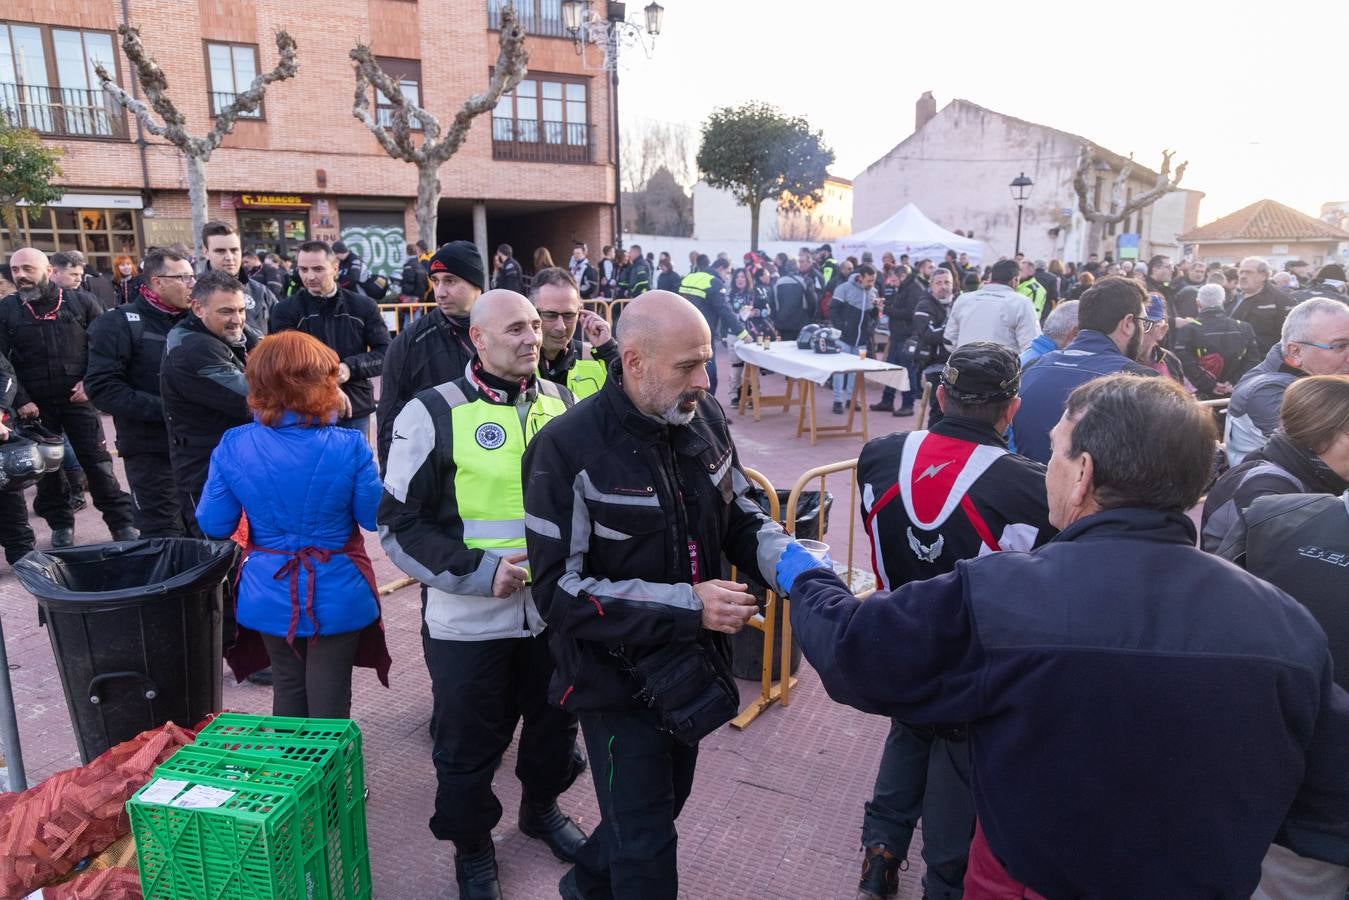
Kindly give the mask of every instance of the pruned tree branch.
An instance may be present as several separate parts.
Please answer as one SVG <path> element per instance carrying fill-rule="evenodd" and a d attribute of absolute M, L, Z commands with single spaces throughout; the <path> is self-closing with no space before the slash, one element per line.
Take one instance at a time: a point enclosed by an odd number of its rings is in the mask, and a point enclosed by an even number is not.
<path fill-rule="evenodd" d="M 229 134 L 240 114 L 255 112 L 261 103 L 269 85 L 275 82 L 290 79 L 298 73 L 297 48 L 295 40 L 283 29 L 275 34 L 275 41 L 278 52 L 278 64 L 269 72 L 256 76 L 247 90 L 236 95 L 231 103 L 217 114 L 214 126 L 202 143 L 207 154 L 219 146 L 225 135 Z"/>
<path fill-rule="evenodd" d="M 354 64 L 356 82 L 352 112 L 354 117 L 366 126 L 389 156 L 415 165 L 419 173 L 417 215 L 420 237 L 430 243 L 434 242 L 436 204 L 439 198 L 440 184 L 436 174 L 441 165 L 456 153 L 469 132 L 473 119 L 494 109 L 503 94 L 514 89 L 525 76 L 529 57 L 524 45 L 526 35 L 514 7 L 507 5 L 501 8 L 498 57 L 487 90 L 466 98 L 445 132 L 439 119 L 423 107 L 408 100 L 397 82 L 382 70 L 368 45 L 358 44 L 348 53 Z M 384 96 L 392 110 L 390 125 L 382 126 L 371 110 L 371 85 Z M 420 143 L 414 140 L 414 121 L 422 131 Z"/>
<path fill-rule="evenodd" d="M 1174 178 L 1171 177 L 1171 162 L 1175 151 L 1163 151 L 1163 159 L 1155 185 L 1146 192 L 1126 201 L 1125 190 L 1132 172 L 1132 164 L 1124 165 L 1114 179 L 1111 189 L 1109 210 L 1105 211 L 1096 209 L 1091 195 L 1096 169 L 1097 153 L 1093 145 L 1084 142 L 1073 182 L 1078 198 L 1078 209 L 1089 223 L 1108 224 L 1121 222 L 1134 213 L 1154 203 L 1164 195 L 1177 189 L 1189 162 L 1183 162 L 1177 167 Z"/>

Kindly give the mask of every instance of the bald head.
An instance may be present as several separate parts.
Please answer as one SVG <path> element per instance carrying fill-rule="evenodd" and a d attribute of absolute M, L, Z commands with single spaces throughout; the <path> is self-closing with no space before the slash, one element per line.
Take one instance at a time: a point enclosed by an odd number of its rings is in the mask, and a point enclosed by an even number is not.
<path fill-rule="evenodd" d="M 701 335 L 704 342 L 710 343 L 710 330 L 702 314 L 686 299 L 672 292 L 657 290 L 642 294 L 624 307 L 618 322 L 616 336 L 621 353 L 631 348 L 643 353 L 652 351 L 659 343 L 691 334 Z"/>
<path fill-rule="evenodd" d="M 539 314 L 531 302 L 523 295 L 507 290 L 491 290 L 481 295 L 471 307 L 469 334 L 485 370 L 499 377 L 509 379 L 524 379 L 533 375 L 538 366 L 541 341 L 541 323 Z"/>
<path fill-rule="evenodd" d="M 26 300 L 33 300 L 48 287 L 52 269 L 46 254 L 34 248 L 21 248 L 13 253 L 10 258 L 11 276 L 21 297 Z"/>
<path fill-rule="evenodd" d="M 618 338 L 624 390 L 637 408 L 647 415 L 671 425 L 684 425 L 691 421 L 708 386 L 706 363 L 712 356 L 710 329 L 702 314 L 687 300 L 671 292 L 651 291 L 635 299 L 624 308 L 618 324 Z"/>

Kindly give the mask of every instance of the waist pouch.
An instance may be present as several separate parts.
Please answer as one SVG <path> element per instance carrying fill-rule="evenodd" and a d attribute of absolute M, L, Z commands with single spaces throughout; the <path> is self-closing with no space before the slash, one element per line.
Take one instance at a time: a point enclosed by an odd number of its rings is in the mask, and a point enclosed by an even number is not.
<path fill-rule="evenodd" d="M 735 716 L 739 710 L 739 694 L 736 685 L 716 667 L 707 649 L 698 643 L 676 643 L 667 645 L 634 663 L 623 662 L 640 687 L 634 698 L 657 713 L 659 727 L 683 744 L 692 746 Z"/>

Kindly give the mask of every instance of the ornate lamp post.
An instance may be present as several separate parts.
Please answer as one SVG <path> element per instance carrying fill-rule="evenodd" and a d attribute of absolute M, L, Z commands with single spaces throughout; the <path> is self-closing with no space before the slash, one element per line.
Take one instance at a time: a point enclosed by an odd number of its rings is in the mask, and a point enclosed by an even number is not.
<path fill-rule="evenodd" d="M 1015 246 L 1015 254 L 1020 254 L 1020 244 L 1023 208 L 1024 204 L 1029 198 L 1033 185 L 1033 181 L 1022 172 L 1010 184 L 1012 199 L 1017 202 L 1018 210 Z"/>
<path fill-rule="evenodd" d="M 619 135 L 618 94 L 618 68 L 620 49 L 639 45 L 649 58 L 654 49 L 654 38 L 660 34 L 663 21 L 664 7 L 654 0 L 643 9 L 643 21 L 628 21 L 625 2 L 605 2 L 606 11 L 604 15 L 592 8 L 589 0 L 563 0 L 561 7 L 564 26 L 573 37 L 576 52 L 584 57 L 587 42 L 599 48 L 602 54 L 602 61 L 594 68 L 608 73 L 612 100 L 611 113 L 611 143 L 614 159 L 615 203 L 614 246 L 622 248 L 621 153 Z"/>

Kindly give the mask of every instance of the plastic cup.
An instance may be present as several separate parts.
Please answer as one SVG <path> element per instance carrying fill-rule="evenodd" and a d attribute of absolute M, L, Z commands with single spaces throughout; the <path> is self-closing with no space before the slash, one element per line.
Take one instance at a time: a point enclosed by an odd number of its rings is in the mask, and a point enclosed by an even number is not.
<path fill-rule="evenodd" d="M 828 544 L 819 541 L 811 540 L 799 540 L 796 542 L 814 558 L 823 561 L 828 554 L 830 548 Z"/>

